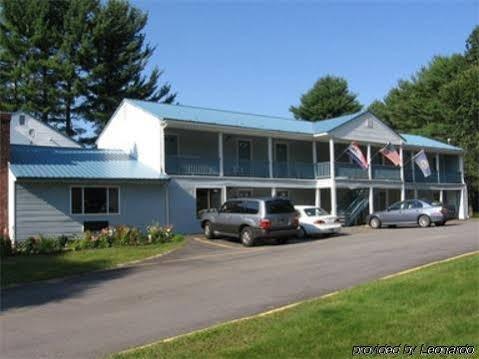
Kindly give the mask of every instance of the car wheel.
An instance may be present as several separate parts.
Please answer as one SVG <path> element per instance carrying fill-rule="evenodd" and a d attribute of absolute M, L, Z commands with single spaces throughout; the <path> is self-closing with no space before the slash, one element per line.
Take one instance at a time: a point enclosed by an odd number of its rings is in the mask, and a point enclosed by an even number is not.
<path fill-rule="evenodd" d="M 303 238 L 307 237 L 307 233 L 303 226 L 300 226 L 299 230 L 298 231 L 297 237 L 301 239 L 305 239 Z"/>
<path fill-rule="evenodd" d="M 243 245 L 248 247 L 253 246 L 255 241 L 254 238 L 252 230 L 248 227 L 244 227 L 241 232 L 240 234 L 240 238 Z"/>
<path fill-rule="evenodd" d="M 372 217 L 369 222 L 369 226 L 374 229 L 377 229 L 381 227 L 381 221 L 376 217 Z"/>
<path fill-rule="evenodd" d="M 445 224 L 446 223 L 442 221 L 440 222 L 436 222 L 435 225 L 438 226 L 444 226 Z"/>
<path fill-rule="evenodd" d="M 209 239 L 213 239 L 214 237 L 214 233 L 211 222 L 207 221 L 206 221 L 203 226 L 204 232 L 205 237 Z"/>
<path fill-rule="evenodd" d="M 421 215 L 418 219 L 418 223 L 420 227 L 424 228 L 429 227 L 431 223 L 431 219 L 426 215 Z"/>

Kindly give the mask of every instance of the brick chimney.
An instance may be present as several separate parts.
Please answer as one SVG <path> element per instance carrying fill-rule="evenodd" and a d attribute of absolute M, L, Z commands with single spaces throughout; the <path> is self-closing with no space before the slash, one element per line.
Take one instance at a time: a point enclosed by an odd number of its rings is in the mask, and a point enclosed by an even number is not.
<path fill-rule="evenodd" d="M 8 166 L 10 151 L 10 127 L 11 115 L 8 113 L 4 113 L 0 112 L 0 235 L 8 234 L 8 183 L 9 181 Z"/>

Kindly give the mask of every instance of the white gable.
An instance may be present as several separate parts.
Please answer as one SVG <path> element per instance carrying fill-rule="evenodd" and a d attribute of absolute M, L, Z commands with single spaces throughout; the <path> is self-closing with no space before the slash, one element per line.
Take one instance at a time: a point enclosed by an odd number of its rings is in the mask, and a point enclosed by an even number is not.
<path fill-rule="evenodd" d="M 140 162 L 162 173 L 164 172 L 164 156 L 163 149 L 164 123 L 150 113 L 139 108 L 128 101 L 124 100 L 114 113 L 105 127 L 99 136 L 96 143 L 98 148 L 105 149 L 119 149 L 128 153 L 134 157 Z"/>
<path fill-rule="evenodd" d="M 11 144 L 46 146 L 71 147 L 81 147 L 79 144 L 51 127 L 46 125 L 40 121 L 22 112 L 17 112 L 12 115 L 10 130 L 10 140 Z"/>
<path fill-rule="evenodd" d="M 388 126 L 372 114 L 370 113 L 365 113 L 357 118 L 342 125 L 331 131 L 330 134 L 337 138 L 354 141 L 385 144 L 390 142 L 390 143 L 399 145 L 400 143 L 404 142 L 400 136 Z"/>

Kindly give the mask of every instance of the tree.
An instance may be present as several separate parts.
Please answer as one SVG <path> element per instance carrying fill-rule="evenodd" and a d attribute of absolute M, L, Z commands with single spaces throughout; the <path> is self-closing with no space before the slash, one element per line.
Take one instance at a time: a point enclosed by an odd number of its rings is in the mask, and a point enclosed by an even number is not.
<path fill-rule="evenodd" d="M 319 79 L 309 91 L 301 96 L 301 104 L 297 107 L 291 106 L 290 111 L 294 114 L 295 118 L 310 121 L 315 121 L 337 117 L 343 115 L 357 112 L 361 110 L 362 106 L 357 99 L 357 95 L 349 91 L 347 81 L 343 78 L 328 75 Z"/>
<path fill-rule="evenodd" d="M 162 73 L 156 66 L 148 78 L 143 75 L 147 62 L 155 49 L 145 42 L 145 34 L 142 32 L 147 22 L 147 15 L 136 8 L 130 6 L 127 1 L 117 0 L 109 0 L 99 13 L 95 21 L 95 26 L 93 30 L 93 49 L 90 55 L 90 72 L 87 81 L 88 85 L 85 103 L 82 108 L 82 112 L 85 118 L 93 123 L 98 134 L 123 98 L 134 98 L 167 103 L 173 102 L 177 93 L 171 93 L 171 86 L 167 83 L 159 88 L 158 81 Z"/>
<path fill-rule="evenodd" d="M 84 130 L 78 126 L 78 120 L 89 120 L 97 134 L 124 97 L 155 101 L 172 102 L 176 95 L 171 93 L 170 84 L 160 86 L 159 81 L 162 72 L 155 67 L 148 78 L 142 75 L 155 48 L 145 43 L 144 27 L 148 16 L 124 0 L 111 0 L 106 3 L 99 0 L 51 0 L 47 1 L 29 0 L 0 0 L 0 109 L 10 111 L 22 110 L 64 131 L 69 136 L 81 134 Z"/>
<path fill-rule="evenodd" d="M 449 141 L 465 149 L 465 178 L 468 185 L 471 202 L 475 210 L 479 209 L 479 66 L 478 58 L 479 50 L 479 27 L 476 27 L 467 40 L 465 53 L 434 57 L 431 62 L 408 80 L 401 80 L 395 88 L 391 89 L 383 101 L 374 101 L 369 109 L 379 117 L 385 120 L 401 131 L 434 137 L 445 141 Z"/>
<path fill-rule="evenodd" d="M 56 86 L 57 74 L 54 69 L 57 65 L 55 55 L 58 49 L 62 33 L 63 13 L 68 6 L 68 2 L 60 1 L 39 2 L 34 0 L 22 0 L 14 1 L 2 0 L 0 4 L 1 11 L 0 28 L 0 85 L 3 89 L 0 93 L 2 106 L 8 110 L 14 110 L 21 109 L 26 110 L 45 122 L 49 121 L 51 114 L 58 111 Z"/>

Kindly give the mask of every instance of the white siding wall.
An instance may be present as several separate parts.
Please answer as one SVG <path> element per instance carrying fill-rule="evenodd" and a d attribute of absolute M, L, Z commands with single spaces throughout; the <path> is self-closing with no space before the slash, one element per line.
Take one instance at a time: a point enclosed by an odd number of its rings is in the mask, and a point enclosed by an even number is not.
<path fill-rule="evenodd" d="M 11 144 L 46 146 L 71 147 L 82 147 L 77 143 L 54 129 L 46 125 L 39 120 L 20 112 L 12 114 L 10 134 L 11 134 Z M 22 126 L 20 123 L 20 117 L 21 115 L 25 116 L 25 122 Z"/>
<path fill-rule="evenodd" d="M 332 131 L 332 135 L 337 138 L 360 142 L 383 143 L 387 143 L 389 142 L 398 145 L 401 143 L 402 139 L 394 131 L 370 114 L 366 114 Z M 372 127 L 368 127 L 368 121 L 372 122 Z"/>
<path fill-rule="evenodd" d="M 164 130 L 162 121 L 148 113 L 125 101 L 115 113 L 97 141 L 98 148 L 107 149 L 120 149 L 132 155 L 142 163 L 160 172 L 164 173 L 164 155 L 163 150 Z"/>

